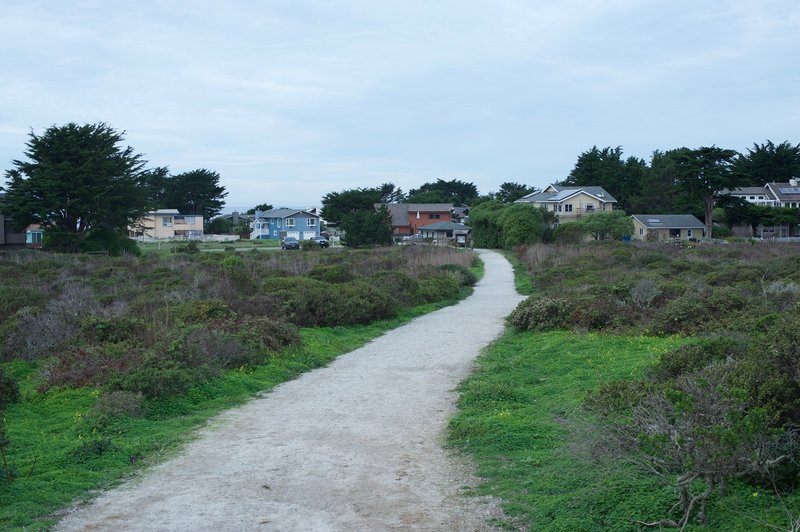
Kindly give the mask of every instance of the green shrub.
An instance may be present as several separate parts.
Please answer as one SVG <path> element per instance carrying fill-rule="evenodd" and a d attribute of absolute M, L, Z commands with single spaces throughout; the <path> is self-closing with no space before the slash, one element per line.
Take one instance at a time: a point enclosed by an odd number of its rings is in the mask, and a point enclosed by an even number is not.
<path fill-rule="evenodd" d="M 223 259 L 221 264 L 222 264 L 223 269 L 230 270 L 240 268 L 245 264 L 241 256 L 234 254 L 230 254 Z"/>
<path fill-rule="evenodd" d="M 442 272 L 438 275 L 425 277 L 418 280 L 419 292 L 419 300 L 423 303 L 429 303 L 454 299 L 458 297 L 460 290 L 460 283 L 461 279 L 460 275 L 450 273 Z"/>
<path fill-rule="evenodd" d="M 399 271 L 394 270 L 392 271 L 385 271 L 374 274 L 368 278 L 368 282 L 376 288 L 389 294 L 401 307 L 409 307 L 414 305 L 420 300 L 419 291 L 419 283 L 413 278 Z"/>
<path fill-rule="evenodd" d="M 652 392 L 654 388 L 652 384 L 646 381 L 636 380 L 616 380 L 601 384 L 597 389 L 588 393 L 584 401 L 584 406 L 592 412 L 605 416 L 628 412 Z"/>
<path fill-rule="evenodd" d="M 88 316 L 80 325 L 81 338 L 93 343 L 105 342 L 114 343 L 139 339 L 145 332 L 147 328 L 145 323 L 140 319 L 129 317 L 118 317 L 106 318 L 95 316 Z"/>
<path fill-rule="evenodd" d="M 132 348 L 124 344 L 104 344 L 100 346 L 80 347 L 70 347 L 60 350 L 55 356 L 50 364 L 44 368 L 42 375 L 43 379 L 39 389 L 45 391 L 54 387 L 77 387 L 93 385 L 98 386 L 105 384 L 109 379 L 116 375 L 123 375 L 140 364 L 143 358 L 143 354 L 140 350 Z"/>
<path fill-rule="evenodd" d="M 206 366 L 191 368 L 183 367 L 180 363 L 170 359 L 151 355 L 143 364 L 133 369 L 129 373 L 112 378 L 109 382 L 109 389 L 140 393 L 148 398 L 156 398 L 181 395 L 186 393 L 190 387 L 207 381 L 214 373 L 211 369 Z"/>
<path fill-rule="evenodd" d="M 517 330 L 526 330 L 545 331 L 565 328 L 569 326 L 569 320 L 572 308 L 567 300 L 548 297 L 530 296 L 516 307 L 510 316 L 510 322 Z"/>
<path fill-rule="evenodd" d="M 319 264 L 313 267 L 308 273 L 308 277 L 321 281 L 331 283 L 343 283 L 351 281 L 355 278 L 350 265 L 341 263 L 327 265 Z"/>
<path fill-rule="evenodd" d="M 27 288 L 11 286 L 0 286 L 0 322 L 6 319 L 20 309 L 27 307 L 40 307 L 44 305 L 47 300 L 46 296 L 39 291 Z"/>
<path fill-rule="evenodd" d="M 212 320 L 228 318 L 234 314 L 222 299 L 209 299 L 192 301 L 169 307 L 162 310 L 163 313 L 167 313 L 171 319 L 180 321 L 186 324 L 194 324 L 203 323 Z"/>
<path fill-rule="evenodd" d="M 0 418 L 2 418 L 2 411 L 10 404 L 17 402 L 19 399 L 19 388 L 17 382 L 11 377 L 6 375 L 2 367 L 0 367 Z"/>
<path fill-rule="evenodd" d="M 453 272 L 459 275 L 461 285 L 470 287 L 475 286 L 478 280 L 475 274 L 465 266 L 458 264 L 443 264 L 438 266 L 437 265 L 437 270 L 447 272 Z"/>
<path fill-rule="evenodd" d="M 91 411 L 88 417 L 90 422 L 97 427 L 102 427 L 106 425 L 114 418 L 124 416 L 135 418 L 143 416 L 144 401 L 144 397 L 141 393 L 137 393 L 126 391 L 116 390 L 102 393 L 98 398 Z"/>
<path fill-rule="evenodd" d="M 699 370 L 713 362 L 724 360 L 729 357 L 736 357 L 741 356 L 746 348 L 739 339 L 723 336 L 716 336 L 703 339 L 695 343 L 684 345 L 666 353 L 660 355 L 656 363 L 650 370 L 650 376 L 656 380 L 663 381 L 677 378 L 682 375 L 691 373 Z"/>

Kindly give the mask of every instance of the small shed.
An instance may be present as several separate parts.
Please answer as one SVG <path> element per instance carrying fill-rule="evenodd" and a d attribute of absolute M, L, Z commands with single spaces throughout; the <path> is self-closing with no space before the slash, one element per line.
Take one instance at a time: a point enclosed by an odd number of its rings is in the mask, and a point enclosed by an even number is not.
<path fill-rule="evenodd" d="M 433 239 L 434 243 L 438 245 L 453 245 L 463 247 L 467 246 L 469 242 L 470 227 L 460 223 L 448 221 L 446 222 L 439 222 L 421 227 L 419 230 L 423 238 L 428 238 Z"/>
<path fill-rule="evenodd" d="M 652 215 L 640 214 L 631 215 L 634 225 L 634 231 L 633 238 L 638 240 L 657 241 L 667 241 L 697 239 L 704 237 L 705 227 L 704 223 L 691 214 L 656 214 Z"/>

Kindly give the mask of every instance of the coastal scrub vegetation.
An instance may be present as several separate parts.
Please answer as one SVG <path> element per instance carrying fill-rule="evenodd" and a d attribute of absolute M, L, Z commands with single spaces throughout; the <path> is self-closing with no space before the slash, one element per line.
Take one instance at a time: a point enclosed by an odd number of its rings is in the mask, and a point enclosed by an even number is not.
<path fill-rule="evenodd" d="M 388 328 L 463 297 L 476 280 L 479 264 L 472 253 L 431 246 L 411 246 L 368 250 L 334 250 L 311 253 L 183 253 L 112 256 L 53 254 L 29 250 L 0 255 L 0 388 L 0 527 L 45 527 L 55 518 L 49 514 L 89 490 L 107 487 L 139 465 L 151 463 L 183 441 L 191 428 L 221 410 L 357 347 Z"/>
<path fill-rule="evenodd" d="M 502 497 L 512 525 L 549 529 L 596 529 L 625 530 L 652 527 L 711 530 L 796 529 L 799 520 L 800 441 L 797 430 L 800 420 L 800 247 L 789 244 L 671 245 L 600 242 L 572 246 L 535 244 L 516 248 L 517 259 L 529 267 L 532 294 L 510 315 L 511 332 L 486 353 L 475 375 L 462 384 L 461 411 L 451 423 L 450 442 L 473 453 L 487 482 L 478 492 Z"/>

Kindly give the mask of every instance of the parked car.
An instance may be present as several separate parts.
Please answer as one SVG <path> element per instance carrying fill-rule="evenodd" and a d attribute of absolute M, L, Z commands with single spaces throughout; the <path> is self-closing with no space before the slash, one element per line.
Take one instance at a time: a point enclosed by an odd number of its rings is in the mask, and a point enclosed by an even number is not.
<path fill-rule="evenodd" d="M 294 237 L 285 237 L 281 244 L 282 249 L 300 249 L 300 243 L 298 239 Z"/>
<path fill-rule="evenodd" d="M 318 246 L 322 248 L 325 248 L 329 247 L 329 242 L 325 237 L 321 236 L 316 236 L 309 239 L 312 241 L 318 244 Z"/>

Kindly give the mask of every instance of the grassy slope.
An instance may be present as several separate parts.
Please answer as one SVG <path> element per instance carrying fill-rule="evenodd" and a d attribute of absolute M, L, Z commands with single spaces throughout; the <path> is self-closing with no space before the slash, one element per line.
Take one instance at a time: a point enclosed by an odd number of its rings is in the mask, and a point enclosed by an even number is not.
<path fill-rule="evenodd" d="M 635 377 L 659 354 L 687 340 L 678 338 L 658 338 L 553 332 L 548 333 L 509 333 L 493 345 L 480 359 L 478 371 L 461 385 L 460 413 L 451 421 L 449 440 L 451 444 L 472 454 L 485 481 L 477 493 L 499 496 L 513 523 L 505 523 L 510 528 L 527 525 L 533 530 L 637 530 L 636 520 L 654 521 L 664 517 L 676 499 L 674 489 L 655 478 L 622 466 L 604 471 L 577 458 L 569 444 L 575 438 L 571 423 L 585 394 L 604 381 Z M 709 530 L 751 530 L 763 527 L 757 520 L 767 521 L 777 526 L 785 526 L 785 517 L 779 503 L 770 491 L 734 483 L 727 498 L 711 497 Z M 795 496 L 784 501 L 792 508 L 799 502 Z"/>
<path fill-rule="evenodd" d="M 243 403 L 259 391 L 267 390 L 308 370 L 324 365 L 339 355 L 357 348 L 383 333 L 416 317 L 454 302 L 450 301 L 417 307 L 405 312 L 397 319 L 364 326 L 302 329 L 303 348 L 273 359 L 268 364 L 249 371 L 230 371 L 202 386 L 191 389 L 186 396 L 147 402 L 145 418 L 117 418 L 108 430 L 98 434 L 86 420 L 99 391 L 88 388 L 55 390 L 42 394 L 35 392 L 38 368 L 35 364 L 15 362 L 3 366 L 20 382 L 23 400 L 6 411 L 7 427 L 11 443 L 7 458 L 20 477 L 13 482 L 0 482 L 0 530 L 21 527 L 30 529 L 47 528 L 55 519 L 47 516 L 91 490 L 110 487 L 138 468 L 161 460 L 192 435 L 193 429 L 222 410 Z M 468 295 L 472 289 L 463 289 L 462 296 Z M 480 274 L 481 264 L 472 270 Z"/>

